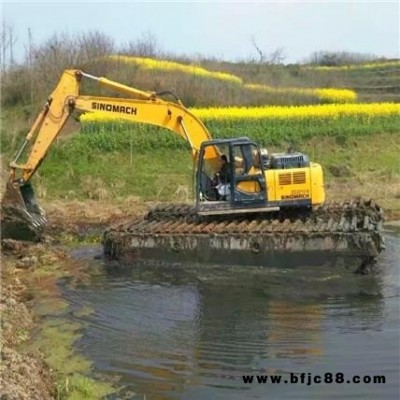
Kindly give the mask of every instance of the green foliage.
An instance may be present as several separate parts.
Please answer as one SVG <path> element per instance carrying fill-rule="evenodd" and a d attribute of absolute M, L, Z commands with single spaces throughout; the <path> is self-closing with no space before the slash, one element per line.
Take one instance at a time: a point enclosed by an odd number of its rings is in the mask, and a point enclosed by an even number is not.
<path fill-rule="evenodd" d="M 79 374 L 72 374 L 64 379 L 64 380 L 58 383 L 57 388 L 57 400 L 88 400 L 101 399 L 114 391 L 111 386 L 107 384 L 101 383 L 83 375 Z"/>
<path fill-rule="evenodd" d="M 47 197 L 52 198 L 79 199 L 101 199 L 137 196 L 145 200 L 168 200 L 175 199 L 177 188 L 183 186 L 190 192 L 192 177 L 192 164 L 190 152 L 185 149 L 157 149 L 150 151 L 132 152 L 124 150 L 117 152 L 108 152 L 104 153 L 95 148 L 86 148 L 87 152 L 78 153 L 73 156 L 71 152 L 63 153 L 64 148 L 60 148 L 50 154 L 42 165 L 40 171 L 40 177 L 35 176 L 35 186 L 44 185 L 47 189 Z M 67 149 L 71 151 L 72 146 Z"/>
<path fill-rule="evenodd" d="M 48 198 L 83 199 L 116 199 L 131 196 L 137 196 L 144 200 L 170 201 L 183 199 L 177 197 L 177 189 L 182 186 L 192 195 L 193 163 L 185 141 L 165 130 L 161 136 L 159 131 L 151 133 L 150 126 L 146 134 L 121 127 L 121 131 L 113 134 L 113 144 L 109 146 L 106 133 L 80 133 L 61 143 L 56 144 L 42 165 L 39 172 L 35 177 L 34 187 L 45 186 Z M 363 161 L 363 169 L 368 169 L 372 162 L 388 168 L 395 174 L 400 174 L 398 159 L 398 118 L 380 120 L 379 118 L 362 123 L 348 120 L 338 121 L 326 121 L 317 125 L 309 120 L 303 120 L 300 126 L 289 122 L 259 124 L 255 122 L 243 121 L 232 123 L 208 123 L 214 137 L 247 136 L 269 149 L 285 151 L 289 144 L 300 150 L 308 151 L 312 159 L 318 161 L 327 169 L 343 158 L 347 163 L 355 157 Z M 365 149 L 373 151 L 374 156 L 364 157 Z M 330 144 L 330 150 L 324 144 L 327 140 Z M 386 148 L 385 142 L 392 144 Z M 354 161 L 355 170 L 358 162 Z M 383 132 L 379 136 L 375 132 Z M 169 140 L 162 136 L 167 135 Z"/>
<path fill-rule="evenodd" d="M 232 123 L 227 122 L 223 124 L 218 121 L 209 121 L 207 125 L 215 138 L 226 138 L 234 136 L 247 136 L 260 144 L 265 146 L 287 142 L 299 142 L 316 137 L 337 136 L 355 136 L 366 135 L 378 132 L 396 132 L 400 123 L 400 116 L 394 116 L 390 118 L 384 117 L 371 117 L 366 121 L 345 116 L 338 118 L 306 118 L 299 120 L 290 120 L 268 119 L 257 121 L 248 120 Z"/>
<path fill-rule="evenodd" d="M 63 151 L 78 153 L 87 153 L 88 148 L 95 149 L 106 152 L 129 150 L 141 151 L 146 150 L 151 150 L 160 148 L 171 149 L 179 148 L 184 149 L 189 149 L 189 145 L 184 139 L 173 133 L 164 129 L 148 125 L 138 125 L 130 123 L 83 123 L 81 130 L 81 134 L 76 136 L 72 141 L 68 141 L 64 145 Z"/>
<path fill-rule="evenodd" d="M 334 136 L 356 136 L 372 134 L 378 132 L 397 132 L 400 125 L 400 116 L 394 115 L 390 117 L 374 116 L 340 116 L 336 118 L 272 119 L 245 119 L 232 121 L 228 120 L 206 120 L 205 124 L 215 139 L 246 136 L 263 145 L 278 144 L 286 142 L 298 142 L 315 137 Z M 90 157 L 89 149 L 104 152 L 127 151 L 131 150 L 140 152 L 158 149 L 189 149 L 187 143 L 181 138 L 175 134 L 160 128 L 120 122 L 116 123 L 108 122 L 104 123 L 84 123 L 81 130 L 81 134 L 68 141 L 58 150 L 68 158 L 75 154 L 86 154 Z"/>
<path fill-rule="evenodd" d="M 46 362 L 57 372 L 58 378 L 56 386 L 56 398 L 59 400 L 72 400 L 99 399 L 114 391 L 113 387 L 109 384 L 100 382 L 86 376 L 90 372 L 91 362 L 76 353 L 73 348 L 73 344 L 80 336 L 79 330 L 81 329 L 81 325 L 62 319 L 49 320 L 42 324 L 40 332 L 35 341 L 30 347 L 31 350 L 39 349 L 43 352 Z"/>

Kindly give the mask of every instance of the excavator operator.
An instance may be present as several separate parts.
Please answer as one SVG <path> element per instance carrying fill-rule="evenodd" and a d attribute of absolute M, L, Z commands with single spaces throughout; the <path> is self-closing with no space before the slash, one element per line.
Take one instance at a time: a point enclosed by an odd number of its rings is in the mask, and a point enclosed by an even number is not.
<path fill-rule="evenodd" d="M 222 163 L 219 173 L 219 183 L 223 184 L 227 184 L 230 183 L 230 165 L 228 162 L 227 156 L 224 154 L 222 154 L 221 157 L 221 165 Z"/>
<path fill-rule="evenodd" d="M 217 200 L 227 200 L 227 196 L 228 196 L 230 191 L 231 173 L 231 169 L 226 155 L 222 154 L 220 158 L 221 162 L 221 166 L 219 171 L 216 175 L 216 179 L 215 186 L 217 193 Z"/>

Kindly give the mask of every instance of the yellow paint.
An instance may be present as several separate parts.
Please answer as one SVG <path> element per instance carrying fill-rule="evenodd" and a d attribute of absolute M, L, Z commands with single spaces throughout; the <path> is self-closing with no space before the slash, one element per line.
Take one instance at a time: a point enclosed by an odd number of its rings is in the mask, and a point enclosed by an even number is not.
<path fill-rule="evenodd" d="M 289 169 L 282 170 L 276 169 L 267 170 L 265 174 L 268 191 L 268 200 L 283 202 L 287 201 L 311 199 L 311 205 L 317 205 L 323 203 L 325 200 L 325 192 L 323 182 L 323 174 L 321 166 L 315 163 L 310 163 L 310 167 Z"/>
<path fill-rule="evenodd" d="M 286 201 L 305 200 L 310 199 L 312 205 L 317 205 L 322 204 L 325 200 L 325 191 L 323 183 L 323 174 L 321 166 L 315 163 L 310 163 L 310 167 L 287 169 L 270 169 L 265 172 L 265 178 L 267 186 L 267 200 L 273 202 L 281 202 L 283 206 Z M 259 184 L 251 180 L 238 183 L 237 188 L 248 193 L 256 193 L 260 191 Z M 252 175 L 258 173 L 250 171 L 248 175 Z"/>
<path fill-rule="evenodd" d="M 126 120 L 133 123 L 145 123 L 166 128 L 176 133 L 188 141 L 192 149 L 192 155 L 195 157 L 200 148 L 202 142 L 211 139 L 209 132 L 200 120 L 180 103 L 171 103 L 156 97 L 154 93 L 142 91 L 104 78 L 92 77 L 101 85 L 112 89 L 118 92 L 141 98 L 142 100 L 131 98 L 116 98 L 92 96 L 83 96 L 79 94 L 80 83 L 85 74 L 78 70 L 65 70 L 45 106 L 39 114 L 26 137 L 26 141 L 34 140 L 33 144 L 26 163 L 21 165 L 16 162 L 10 163 L 10 177 L 16 180 L 16 171 L 21 169 L 23 181 L 28 182 L 33 175 L 46 155 L 51 145 L 62 130 L 71 113 L 76 109 L 85 112 L 91 113 L 100 109 L 106 115 L 110 115 L 114 119 Z M 208 161 L 217 158 L 219 153 L 214 147 L 208 145 L 205 157 Z"/>

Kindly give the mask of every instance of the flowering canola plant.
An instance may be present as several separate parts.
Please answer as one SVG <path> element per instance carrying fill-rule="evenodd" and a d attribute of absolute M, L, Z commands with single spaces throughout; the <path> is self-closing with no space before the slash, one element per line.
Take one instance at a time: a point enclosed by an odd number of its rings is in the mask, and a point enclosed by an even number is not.
<path fill-rule="evenodd" d="M 195 108 L 191 110 L 199 119 L 219 120 L 256 119 L 297 119 L 314 118 L 318 119 L 325 118 L 337 118 L 343 116 L 385 116 L 400 115 L 400 104 L 396 103 L 359 103 L 357 104 L 332 104 L 316 105 L 294 106 L 274 106 L 252 107 L 226 107 L 204 108 Z"/>
<path fill-rule="evenodd" d="M 162 60 L 145 57 L 138 57 L 114 55 L 107 57 L 112 60 L 130 64 L 138 65 L 142 68 L 149 70 L 172 71 L 177 71 L 202 77 L 216 79 L 241 85 L 247 89 L 261 91 L 266 93 L 279 94 L 279 93 L 286 94 L 315 96 L 323 101 L 332 102 L 355 102 L 357 95 L 353 90 L 328 88 L 298 88 L 284 87 L 278 88 L 265 85 L 251 84 L 244 84 L 241 78 L 235 75 L 226 72 L 214 71 L 210 71 L 195 65 L 189 65 L 167 60 Z"/>
<path fill-rule="evenodd" d="M 273 87 L 265 85 L 253 84 L 245 84 L 244 87 L 248 89 L 253 90 L 262 91 L 267 93 L 288 94 L 311 96 L 315 96 L 319 98 L 324 101 L 333 102 L 345 103 L 350 102 L 355 102 L 357 98 L 357 95 L 355 91 L 347 89 L 323 88 L 307 88 L 285 87 Z"/>
<path fill-rule="evenodd" d="M 194 108 L 189 110 L 203 121 L 215 139 L 236 137 L 246 135 L 261 145 L 276 144 L 289 141 L 299 141 L 322 136 L 360 136 L 383 132 L 397 134 L 400 126 L 400 104 L 388 103 L 373 103 L 369 104 L 331 104 L 308 106 L 231 107 L 213 108 Z M 99 148 L 103 151 L 118 151 L 133 147 L 139 151 L 158 148 L 168 148 L 172 149 L 187 148 L 187 143 L 179 136 L 167 130 L 156 127 L 149 124 L 136 124 L 121 117 L 116 117 L 112 112 L 95 112 L 81 115 L 81 135 L 76 136 L 75 150 L 85 152 L 89 149 Z"/>
<path fill-rule="evenodd" d="M 339 71 L 352 70 L 381 68 L 392 67 L 400 67 L 400 61 L 388 61 L 386 62 L 369 63 L 363 64 L 342 65 L 340 66 L 307 66 L 302 68 L 319 71 Z"/>
<path fill-rule="evenodd" d="M 377 116 L 382 117 L 396 115 L 400 115 L 400 103 L 359 103 L 357 104 L 332 104 L 316 105 L 294 106 L 273 106 L 251 107 L 224 107 L 202 108 L 194 108 L 190 110 L 200 119 L 211 120 L 262 119 L 283 119 L 328 118 L 337 118 L 341 116 Z M 112 113 L 104 112 L 84 113 L 80 119 L 82 123 L 97 122 L 105 122 L 119 120 Z"/>
<path fill-rule="evenodd" d="M 241 85 L 243 83 L 241 78 L 235 75 L 223 72 L 214 71 L 210 71 L 198 66 L 183 64 L 172 61 L 163 60 L 141 57 L 135 57 L 115 55 L 112 55 L 108 57 L 115 61 L 123 62 L 129 64 L 135 64 L 145 69 L 153 70 L 172 71 L 178 71 L 190 74 L 192 74 L 207 78 L 212 78 L 234 83 Z"/>

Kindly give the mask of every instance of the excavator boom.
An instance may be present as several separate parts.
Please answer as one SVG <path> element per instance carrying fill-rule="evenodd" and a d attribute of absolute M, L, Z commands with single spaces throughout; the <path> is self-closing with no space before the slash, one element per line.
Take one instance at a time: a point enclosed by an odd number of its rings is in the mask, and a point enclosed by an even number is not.
<path fill-rule="evenodd" d="M 27 135 L 13 162 L 10 163 L 10 180 L 17 180 L 17 170 L 23 171 L 21 176 L 23 183 L 27 183 L 37 170 L 55 139 L 61 132 L 66 122 L 74 110 L 85 112 L 103 112 L 112 114 L 115 119 L 123 119 L 133 122 L 151 124 L 171 130 L 187 141 L 191 147 L 193 156 L 198 152 L 203 141 L 211 140 L 211 136 L 202 122 L 180 103 L 167 102 L 159 97 L 154 93 L 141 91 L 105 78 L 98 78 L 78 70 L 65 70 L 57 86 L 46 102 Z M 101 85 L 121 93 L 140 98 L 127 98 L 91 96 L 79 95 L 80 83 L 84 77 L 95 80 Z M 28 145 L 34 139 L 33 144 L 27 160 L 24 164 L 20 164 L 19 160 Z M 216 152 L 210 151 L 207 158 L 216 157 Z"/>
<path fill-rule="evenodd" d="M 176 133 L 189 143 L 193 157 L 195 157 L 204 141 L 212 140 L 208 130 L 199 119 L 183 106 L 179 99 L 175 102 L 169 102 L 164 100 L 155 93 L 142 91 L 102 77 L 96 77 L 78 70 L 65 70 L 62 75 L 56 87 L 49 97 L 26 136 L 25 140 L 10 165 L 9 176 L 6 191 L 2 200 L 2 237 L 8 237 L 38 240 L 43 230 L 45 221 L 44 211 L 37 204 L 30 181 L 45 158 L 53 142 L 61 132 L 68 119 L 75 110 L 82 112 L 102 112 L 111 114 L 116 119 L 122 119 L 136 123 L 146 123 L 165 128 Z M 101 86 L 129 96 L 128 98 L 80 95 L 80 87 L 83 79 L 94 80 Z M 205 157 L 211 165 L 215 164 L 218 157 L 218 150 L 211 145 Z M 27 152 L 26 161 L 20 162 L 24 157 Z"/>

